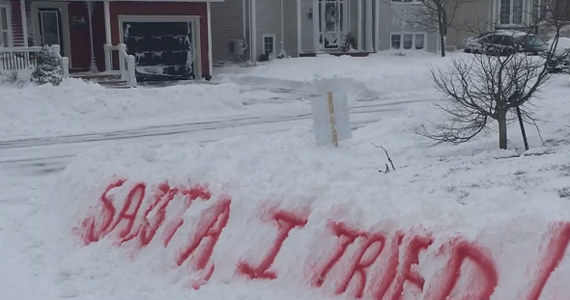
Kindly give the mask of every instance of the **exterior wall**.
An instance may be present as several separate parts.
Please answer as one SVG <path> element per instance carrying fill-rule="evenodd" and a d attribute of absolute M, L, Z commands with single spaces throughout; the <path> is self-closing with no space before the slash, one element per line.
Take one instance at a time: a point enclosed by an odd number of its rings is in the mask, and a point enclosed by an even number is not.
<path fill-rule="evenodd" d="M 68 5 L 69 24 L 70 32 L 71 54 L 72 59 L 71 64 L 75 71 L 82 71 L 89 70 L 91 59 L 90 31 L 89 24 L 89 16 L 86 3 L 82 2 L 70 2 Z M 98 71 L 104 71 L 104 50 L 103 46 L 105 41 L 103 4 L 99 2 L 94 4 L 92 25 L 93 29 L 93 38 L 95 55 Z M 74 22 L 74 20 L 85 20 L 84 24 L 81 22 Z"/>
<path fill-rule="evenodd" d="M 296 1 L 292 0 L 283 0 L 284 14 L 284 47 L 285 53 L 289 56 L 298 56 L 298 52 L 297 27 L 297 21 L 298 17 Z"/>
<path fill-rule="evenodd" d="M 199 37 L 201 49 L 201 56 L 202 76 L 206 76 L 210 75 L 208 56 L 208 36 L 207 13 L 207 7 L 206 3 L 163 2 L 130 2 L 111 2 L 110 5 L 112 42 L 116 44 L 120 42 L 119 32 L 119 15 L 144 15 L 151 16 L 155 15 L 188 16 L 200 16 L 200 33 Z"/>
<path fill-rule="evenodd" d="M 367 44 L 367 31 L 372 33 L 372 40 L 370 44 L 374 46 L 374 28 L 366 28 L 366 22 L 367 12 L 366 1 L 362 0 L 344 0 L 347 7 L 345 22 L 345 32 L 349 34 L 355 42 L 354 48 L 358 47 L 358 41 L 360 38 L 361 42 L 362 50 L 366 50 Z M 314 29 L 314 21 L 319 22 L 319 13 L 317 7 L 313 7 L 314 3 L 318 3 L 318 1 L 308 0 L 301 0 L 301 53 L 313 53 L 323 50 L 321 49 L 315 49 L 315 38 L 318 38 L 318 34 L 314 30 L 319 30 L 318 27 Z M 370 8 L 372 11 L 371 23 L 374 27 L 374 16 L 375 6 L 374 2 L 371 2 L 372 6 Z M 358 11 L 359 7 L 358 2 L 362 1 L 361 7 L 362 11 L 360 21 Z M 359 22 L 361 22 L 362 33 L 358 32 L 359 26 Z M 309 12 L 312 11 L 312 17 L 309 17 Z"/>
<path fill-rule="evenodd" d="M 314 42 L 313 19 L 318 17 L 318 12 L 313 10 L 313 0 L 301 0 L 301 53 L 312 53 L 315 51 L 314 46 Z"/>
<path fill-rule="evenodd" d="M 465 48 L 463 42 L 465 38 L 484 32 L 491 31 L 494 26 L 492 19 L 492 11 L 493 1 L 479 0 L 468 2 L 462 4 L 457 8 L 453 25 L 448 29 L 447 46 L 459 49 Z"/>
<path fill-rule="evenodd" d="M 379 25 L 379 50 L 387 50 L 391 49 L 391 33 L 405 33 L 409 32 L 420 33 L 426 33 L 426 50 L 432 52 L 437 52 L 437 34 L 434 32 L 429 32 L 429 30 L 416 21 L 423 7 L 421 2 L 393 2 L 389 0 L 381 0 L 379 3 L 380 8 Z"/>
<path fill-rule="evenodd" d="M 244 32 L 244 23 L 243 2 L 248 0 L 226 0 L 225 2 L 211 3 L 212 21 L 212 40 L 213 58 L 214 62 L 233 61 L 245 58 L 237 57 L 230 52 L 230 41 L 233 39 L 244 39 L 248 43 Z"/>
<path fill-rule="evenodd" d="M 256 31 L 256 46 L 257 60 L 263 53 L 263 35 L 268 34 L 275 35 L 275 43 L 276 55 L 280 54 L 282 49 L 282 44 L 283 38 L 281 34 L 282 15 L 281 12 L 281 0 L 261 0 L 256 2 L 255 12 L 256 10 L 256 22 L 257 26 Z M 283 25 L 287 21 L 283 19 Z"/>

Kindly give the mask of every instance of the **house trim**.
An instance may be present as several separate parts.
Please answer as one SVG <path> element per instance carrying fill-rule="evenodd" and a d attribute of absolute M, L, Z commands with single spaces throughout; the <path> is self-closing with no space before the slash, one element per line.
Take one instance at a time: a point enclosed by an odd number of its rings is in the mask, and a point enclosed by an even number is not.
<path fill-rule="evenodd" d="M 313 45 L 314 51 L 321 51 L 322 49 L 322 45 L 319 41 L 321 33 L 320 32 L 319 26 L 320 22 L 319 17 L 319 8 L 318 1 L 320 0 L 313 0 L 313 10 L 312 8 L 313 14 L 312 20 L 313 22 Z"/>
<path fill-rule="evenodd" d="M 64 2 L 32 2 L 30 10 L 31 11 L 32 23 L 34 35 L 34 45 L 41 45 L 40 34 L 39 14 L 39 10 L 43 8 L 54 9 L 58 9 L 61 15 L 62 31 L 64 42 L 64 47 L 65 56 L 69 58 L 69 67 L 72 68 L 73 67 L 72 63 L 73 61 L 72 57 L 71 44 L 70 31 L 69 24 L 68 3 Z M 24 37 L 24 43 L 27 44 L 27 37 Z M 22 24 L 23 28 L 27 24 Z M 26 22 L 25 18 L 22 22 Z"/>
<path fill-rule="evenodd" d="M 119 35 L 120 44 L 124 42 L 123 22 L 144 22 L 148 23 L 153 22 L 192 22 L 193 54 L 194 72 L 195 70 L 195 78 L 202 78 L 202 61 L 200 31 L 200 16 L 192 15 L 118 15 Z"/>

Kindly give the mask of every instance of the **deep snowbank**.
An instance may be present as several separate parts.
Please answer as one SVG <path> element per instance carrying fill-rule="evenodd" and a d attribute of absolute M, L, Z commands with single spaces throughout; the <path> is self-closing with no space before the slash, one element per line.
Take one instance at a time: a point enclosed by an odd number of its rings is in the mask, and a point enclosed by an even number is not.
<path fill-rule="evenodd" d="M 73 229 L 76 245 L 69 250 L 70 257 L 62 260 L 62 268 L 75 268 L 78 261 L 88 260 L 95 264 L 97 272 L 81 270 L 73 271 L 90 277 L 89 291 L 73 289 L 66 291 L 67 296 L 115 297 L 143 294 L 149 299 L 183 293 L 191 299 L 289 299 L 294 296 L 303 299 L 328 298 L 338 293 L 346 298 L 396 299 L 403 290 L 403 299 L 483 299 L 520 300 L 561 299 L 570 293 L 570 288 L 564 281 L 570 274 L 570 261 L 564 253 L 570 238 L 570 222 L 568 145 L 540 149 L 523 158 L 513 152 L 494 151 L 466 156 L 469 147 L 443 147 L 447 155 L 421 155 L 426 150 L 416 137 L 399 126 L 398 117 L 357 131 L 354 138 L 337 149 L 315 147 L 309 128 L 297 128 L 281 135 L 254 135 L 203 145 L 187 145 L 183 148 L 168 146 L 143 149 L 101 149 L 85 155 L 68 168 L 57 193 L 57 211 L 69 213 L 63 218 L 62 228 Z M 398 171 L 383 175 L 385 155 L 369 144 L 390 133 L 399 137 L 393 159 L 407 164 L 397 164 Z M 154 292 L 172 286 L 171 292 Z"/>
<path fill-rule="evenodd" d="M 229 83 L 214 85 L 201 83 L 164 87 L 159 89 L 140 87 L 136 89 L 107 89 L 97 84 L 87 83 L 78 79 L 69 79 L 56 87 L 50 85 L 36 86 L 30 84 L 22 88 L 17 86 L 5 85 L 1 86 L 2 92 L 0 96 L 0 129 L 0 138 L 4 139 L 16 137 L 44 136 L 83 133 L 135 128 L 141 127 L 141 123 L 147 126 L 171 124 L 240 115 L 244 112 L 237 84 Z"/>

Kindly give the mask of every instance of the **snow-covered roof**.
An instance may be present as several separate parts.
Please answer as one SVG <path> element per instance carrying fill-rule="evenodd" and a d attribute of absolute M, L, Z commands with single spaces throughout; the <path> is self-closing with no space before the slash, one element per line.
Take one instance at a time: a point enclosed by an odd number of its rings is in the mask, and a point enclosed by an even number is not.
<path fill-rule="evenodd" d="M 515 37 L 523 37 L 529 35 L 533 35 L 527 32 L 515 30 L 498 30 L 492 33 L 494 34 L 505 35 Z"/>

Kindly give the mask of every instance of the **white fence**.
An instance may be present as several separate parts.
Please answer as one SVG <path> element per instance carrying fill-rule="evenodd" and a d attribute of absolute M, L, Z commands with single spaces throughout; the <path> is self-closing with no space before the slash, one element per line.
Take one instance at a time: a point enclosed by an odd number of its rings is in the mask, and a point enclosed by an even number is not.
<path fill-rule="evenodd" d="M 0 70 L 9 71 L 17 71 L 35 67 L 37 66 L 37 59 L 39 52 L 43 50 L 43 47 L 39 46 L 33 46 L 29 47 L 0 47 Z M 51 52 L 56 53 L 63 71 L 63 77 L 66 78 L 69 76 L 69 59 L 60 55 L 60 45 L 54 45 L 48 48 Z"/>
<path fill-rule="evenodd" d="M 108 73 L 115 71 L 113 67 L 113 51 L 117 51 L 118 53 L 119 69 L 122 80 L 126 81 L 128 87 L 136 87 L 137 85 L 136 75 L 135 68 L 135 62 L 136 60 L 134 56 L 127 53 L 127 47 L 125 43 L 121 43 L 117 45 L 111 45 L 107 44 L 104 46 L 105 54 L 105 71 Z"/>

